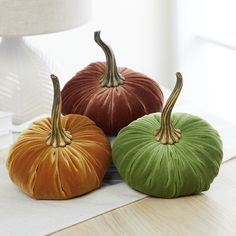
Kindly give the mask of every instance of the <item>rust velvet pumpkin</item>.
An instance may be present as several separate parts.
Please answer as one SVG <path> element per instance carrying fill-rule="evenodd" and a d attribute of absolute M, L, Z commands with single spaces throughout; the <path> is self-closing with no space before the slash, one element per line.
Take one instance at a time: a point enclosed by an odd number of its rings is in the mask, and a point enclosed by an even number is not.
<path fill-rule="evenodd" d="M 16 142 L 11 148 L 7 162 L 8 171 L 11 179 L 17 185 L 27 194 L 32 197 L 38 199 L 67 199 L 81 195 L 99 187 L 107 169 L 111 162 L 111 150 L 109 141 L 100 128 L 96 126 L 94 122 L 85 116 L 77 115 L 71 115 L 61 116 L 61 98 L 59 82 L 57 76 L 51 75 L 54 87 L 54 100 L 51 118 L 46 118 L 35 122 L 26 130 L 22 133 Z"/>
<path fill-rule="evenodd" d="M 156 82 L 145 75 L 124 67 L 120 68 L 117 68 L 114 54 L 111 48 L 100 39 L 100 31 L 96 31 L 94 35 L 95 41 L 103 50 L 106 56 L 106 62 L 100 62 L 92 63 L 76 74 L 71 80 L 67 82 L 62 91 L 62 114 L 80 114 L 85 115 L 92 119 L 108 135 L 114 135 L 118 133 L 120 129 L 127 125 L 134 120 L 146 114 L 161 111 L 163 104 L 163 94 L 159 86 Z"/>

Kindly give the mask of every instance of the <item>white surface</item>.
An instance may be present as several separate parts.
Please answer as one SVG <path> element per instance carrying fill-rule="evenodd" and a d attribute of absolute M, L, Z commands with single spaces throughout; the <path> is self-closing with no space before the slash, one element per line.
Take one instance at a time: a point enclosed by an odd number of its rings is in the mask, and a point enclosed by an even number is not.
<path fill-rule="evenodd" d="M 11 132 L 9 131 L 0 131 L 0 150 L 4 149 L 10 146 L 13 142 L 13 136 Z"/>
<path fill-rule="evenodd" d="M 4 112 L 0 111 L 0 132 L 4 131 L 8 131 L 12 129 L 12 118 L 13 114 L 9 112 Z"/>
<path fill-rule="evenodd" d="M 0 149 L 0 167 L 2 163 L 3 164 L 4 164 L 7 158 L 9 151 L 9 144 L 8 147 Z"/>
<path fill-rule="evenodd" d="M 4 112 L 0 111 L 0 160 L 3 153 L 5 153 L 4 150 L 8 148 L 13 143 L 12 126 L 12 116 L 13 114 L 9 112 Z M 0 162 L 1 164 L 1 160 Z"/>
<path fill-rule="evenodd" d="M 145 195 L 139 193 L 129 188 L 126 184 L 122 183 L 110 186 L 105 186 L 97 190 L 83 196 L 69 200 L 61 201 L 40 201 L 34 200 L 23 194 L 17 188 L 9 179 L 4 165 L 0 166 L 0 235 L 13 235 L 24 236 L 29 235 L 38 236 L 36 235 L 42 236 L 68 226 L 79 222 L 110 210 L 139 199 L 143 198 Z"/>
<path fill-rule="evenodd" d="M 11 36 L 26 35 L 41 34 L 61 31 L 73 28 L 85 23 L 89 19 L 90 5 L 90 0 L 39 0 L 10 0 L 0 0 L 0 36 Z"/>

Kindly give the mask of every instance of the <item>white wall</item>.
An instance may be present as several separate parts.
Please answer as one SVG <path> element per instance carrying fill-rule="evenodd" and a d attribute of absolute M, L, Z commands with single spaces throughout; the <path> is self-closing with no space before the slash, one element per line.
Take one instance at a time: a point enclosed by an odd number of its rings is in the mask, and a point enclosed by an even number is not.
<path fill-rule="evenodd" d="M 101 36 L 113 49 L 115 53 L 118 65 L 128 67 L 134 70 L 142 72 L 169 88 L 173 79 L 172 60 L 172 52 L 170 36 L 172 33 L 169 26 L 171 22 L 169 20 L 170 13 L 169 9 L 171 0 L 101 0 L 93 0 L 93 15 L 91 21 L 87 24 L 79 28 L 69 31 L 46 35 L 28 37 L 28 40 L 36 47 L 47 53 L 56 63 L 60 70 L 53 72 L 61 75 L 61 70 L 65 71 L 62 79 L 64 82 L 71 78 L 76 72 L 84 67 L 91 62 L 106 59 L 102 51 L 93 40 L 93 32 L 97 30 L 102 30 Z"/>
<path fill-rule="evenodd" d="M 236 98 L 235 88 L 236 86 L 236 72 L 235 68 L 236 62 L 236 32 L 235 27 L 236 17 L 235 13 L 236 5 L 236 1 L 232 0 L 179 0 L 175 0 L 178 4 L 178 25 L 177 29 L 178 35 L 178 40 L 176 45 L 177 51 L 177 62 L 176 66 L 183 72 L 184 78 L 183 96 L 195 106 L 199 106 L 203 109 L 216 115 L 228 121 L 236 124 L 235 118 L 236 114 L 235 104 Z"/>
<path fill-rule="evenodd" d="M 186 1 L 184 0 L 176 0 L 177 4 L 178 20 L 177 27 L 176 56 L 177 58 L 175 67 L 182 72 L 184 79 L 184 86 L 182 92 L 182 96 L 187 98 L 187 100 L 191 101 L 193 105 L 202 106 L 208 106 L 208 92 L 209 88 L 208 81 L 208 69 L 207 71 L 208 64 L 207 53 L 207 49 L 204 43 L 196 39 L 196 36 L 199 28 L 203 28 L 204 24 L 203 20 L 204 10 L 204 0 L 197 0 L 199 1 L 191 0 Z"/>

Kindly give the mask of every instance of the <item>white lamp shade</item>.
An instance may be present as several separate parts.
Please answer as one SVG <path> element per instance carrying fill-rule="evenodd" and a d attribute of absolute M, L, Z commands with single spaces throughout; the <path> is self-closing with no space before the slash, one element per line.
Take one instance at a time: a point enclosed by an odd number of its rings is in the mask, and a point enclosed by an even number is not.
<path fill-rule="evenodd" d="M 41 34 L 63 31 L 77 27 L 87 22 L 89 18 L 91 1 L 89 0 L 0 0 L 0 36 L 19 36 Z"/>

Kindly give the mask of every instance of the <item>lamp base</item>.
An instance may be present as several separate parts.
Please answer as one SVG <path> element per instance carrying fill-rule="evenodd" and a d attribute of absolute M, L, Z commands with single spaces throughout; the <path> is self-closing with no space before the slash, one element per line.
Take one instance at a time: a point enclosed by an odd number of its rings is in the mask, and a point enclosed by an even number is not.
<path fill-rule="evenodd" d="M 50 75 L 52 73 L 53 69 L 52 63 L 50 63 L 38 52 L 34 49 L 21 37 L 11 37 L 7 38 L 3 38 L 0 44 L 0 110 L 13 112 L 13 124 L 20 124 L 42 114 L 50 114 L 51 109 L 53 93 Z"/>

